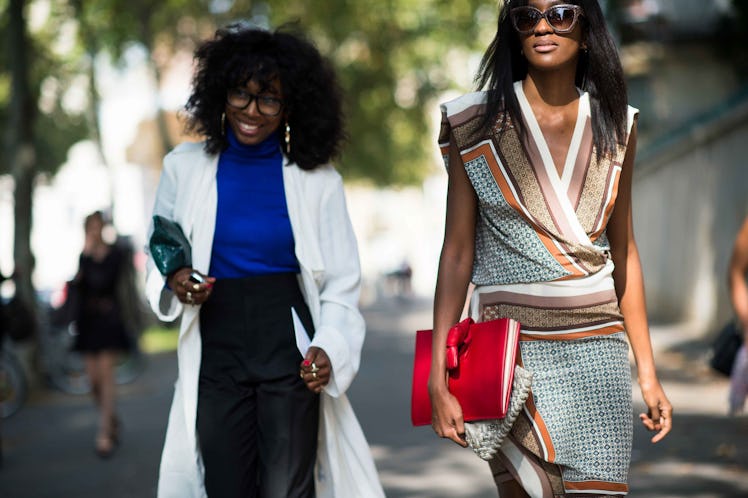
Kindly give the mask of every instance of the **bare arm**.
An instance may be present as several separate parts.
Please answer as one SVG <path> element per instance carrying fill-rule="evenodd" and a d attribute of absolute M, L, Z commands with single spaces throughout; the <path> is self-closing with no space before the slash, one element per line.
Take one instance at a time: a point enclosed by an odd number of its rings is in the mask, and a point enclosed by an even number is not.
<path fill-rule="evenodd" d="M 659 432 L 652 438 L 652 442 L 657 442 L 665 437 L 672 427 L 672 407 L 663 390 L 657 377 L 648 324 L 642 272 L 638 250 L 634 237 L 631 200 L 633 170 L 637 136 L 634 124 L 630 138 L 622 169 L 615 209 L 608 224 L 607 232 L 610 243 L 612 257 L 615 267 L 613 275 L 620 308 L 636 363 L 639 383 L 644 401 L 648 408 L 648 413 L 640 413 L 640 419 L 649 430 Z"/>
<path fill-rule="evenodd" d="M 736 315 L 744 331 L 746 343 L 748 343 L 748 286 L 746 283 L 746 275 L 748 272 L 748 219 L 747 217 L 737 235 L 734 246 L 728 269 L 728 282 L 731 302 Z"/>
<path fill-rule="evenodd" d="M 449 328 L 459 320 L 464 305 L 472 271 L 474 252 L 475 224 L 477 217 L 477 199 L 458 151 L 453 144 L 449 153 L 449 172 L 445 232 L 439 265 L 434 304 L 434 329 L 431 370 L 429 385 L 433 415 L 432 428 L 441 437 L 448 438 L 464 447 L 468 444 L 464 441 L 464 427 L 461 408 L 456 399 L 447 390 L 445 353 L 446 339 Z"/>

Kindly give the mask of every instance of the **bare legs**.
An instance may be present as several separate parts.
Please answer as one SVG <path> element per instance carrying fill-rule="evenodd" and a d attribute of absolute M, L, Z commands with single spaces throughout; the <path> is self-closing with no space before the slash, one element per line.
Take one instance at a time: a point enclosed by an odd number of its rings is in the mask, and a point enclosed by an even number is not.
<path fill-rule="evenodd" d="M 117 441 L 117 422 L 114 409 L 115 398 L 114 366 L 117 353 L 111 351 L 104 351 L 96 353 L 90 353 L 85 356 L 86 371 L 91 385 L 93 397 L 99 412 L 99 430 L 96 439 L 96 452 L 103 457 L 108 457 L 115 448 Z"/>

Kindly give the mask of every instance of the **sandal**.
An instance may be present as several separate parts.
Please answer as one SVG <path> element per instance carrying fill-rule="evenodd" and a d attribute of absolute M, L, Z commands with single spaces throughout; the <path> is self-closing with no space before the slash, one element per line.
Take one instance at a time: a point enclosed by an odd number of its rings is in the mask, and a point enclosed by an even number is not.
<path fill-rule="evenodd" d="M 95 449 L 98 456 L 103 459 L 107 459 L 112 455 L 119 445 L 120 441 L 120 436 L 121 424 L 117 416 L 113 415 L 110 422 L 109 431 L 100 433 L 96 438 Z"/>
<path fill-rule="evenodd" d="M 97 454 L 100 458 L 105 459 L 109 458 L 114 452 L 116 448 L 117 444 L 113 437 L 111 435 L 101 434 L 97 436 L 95 446 L 95 450 Z"/>

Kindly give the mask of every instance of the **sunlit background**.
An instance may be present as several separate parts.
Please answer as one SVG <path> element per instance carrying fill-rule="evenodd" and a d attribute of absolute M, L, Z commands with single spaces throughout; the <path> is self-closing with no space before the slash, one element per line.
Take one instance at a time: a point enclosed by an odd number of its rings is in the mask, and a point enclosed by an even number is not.
<path fill-rule="evenodd" d="M 0 158 L 0 272 L 15 279 L 0 286 L 0 298 L 18 295 L 33 302 L 56 302 L 65 282 L 74 275 L 83 243 L 83 218 L 93 210 L 104 210 L 112 220 L 116 236 L 135 247 L 135 267 L 143 272 L 147 228 L 164 155 L 185 137 L 179 113 L 189 94 L 193 49 L 220 26 L 237 21 L 273 28 L 293 20 L 335 64 L 344 90 L 349 140 L 336 166 L 344 176 L 348 203 L 359 244 L 363 271 L 362 304 L 372 334 L 367 337 L 368 357 L 351 395 L 370 438 L 385 487 L 394 496 L 414 496 L 407 490 L 432 489 L 435 496 L 491 496 L 491 483 L 457 481 L 455 475 L 487 476 L 471 454 L 444 456 L 408 426 L 406 399 L 413 329 L 429 326 L 430 308 L 443 232 L 447 177 L 437 147 L 439 103 L 474 89 L 473 79 L 484 49 L 495 34 L 497 0 L 0 0 L 0 121 L 4 135 Z M 724 380 L 708 376 L 701 353 L 712 333 L 732 315 L 726 291 L 726 269 L 735 234 L 748 210 L 748 169 L 745 150 L 748 139 L 748 2 L 737 0 L 601 0 L 621 53 L 631 105 L 640 109 L 638 154 L 634 182 L 635 229 L 644 271 L 648 307 L 659 364 L 669 395 L 678 401 L 680 435 L 645 457 L 635 448 L 634 480 L 654 496 L 732 497 L 746 494 L 696 494 L 716 485 L 746 493 L 744 449 L 745 431 L 734 440 L 717 440 L 710 431 L 730 426 L 724 417 Z M 175 372 L 153 366 L 146 376 L 159 390 L 160 411 L 137 429 L 153 440 L 162 438 L 170 387 Z M 94 424 L 82 402 L 64 401 L 72 416 L 62 419 L 68 430 L 82 432 Z M 400 376 L 399 407 L 382 413 L 374 402 L 398 382 L 384 375 Z M 34 421 L 33 434 L 49 425 L 43 402 L 20 412 Z M 705 483 L 702 490 L 673 491 L 664 475 L 679 483 L 694 475 Z M 153 399 L 140 396 L 151 387 L 134 386 L 126 408 L 132 411 Z M 21 459 L 32 438 L 31 431 L 6 441 Z M 406 267 L 413 269 L 411 290 L 397 287 L 391 276 Z M 46 469 L 64 476 L 65 464 L 75 470 L 77 456 Z M 158 450 L 153 444 L 146 471 L 155 473 Z M 10 426 L 22 427 L 26 420 L 15 415 Z M 134 467 L 140 454 L 124 462 Z M 171 349 L 177 338 L 168 330 Z"/>
<path fill-rule="evenodd" d="M 336 64 L 345 90 L 350 141 L 338 165 L 346 179 L 350 209 L 359 240 L 364 274 L 364 299 L 375 299 L 381 293 L 383 276 L 407 264 L 413 269 L 413 292 L 428 296 L 433 289 L 443 226 L 446 178 L 436 147 L 439 102 L 473 89 L 473 78 L 484 48 L 495 33 L 496 1 L 463 0 L 457 1 L 418 0 L 351 2 L 341 0 L 264 2 L 240 0 L 142 2 L 111 0 L 88 1 L 37 0 L 25 3 L 27 96 L 35 112 L 23 116 L 32 126 L 26 136 L 18 132 L 12 106 L 13 53 L 7 54 L 0 79 L 0 102 L 5 102 L 0 116 L 6 123 L 6 146 L 0 174 L 0 271 L 27 273 L 24 241 L 14 237 L 14 224 L 28 225 L 34 262 L 31 280 L 35 289 L 47 294 L 59 288 L 75 273 L 83 236 L 81 225 L 85 215 L 98 208 L 109 212 L 118 233 L 130 239 L 137 250 L 142 249 L 163 154 L 184 138 L 178 114 L 189 93 L 193 49 L 198 41 L 211 35 L 217 26 L 239 20 L 270 28 L 294 20 Z M 740 198 L 746 184 L 737 151 L 730 152 L 731 133 L 713 132 L 715 128 L 737 132 L 746 115 L 737 111 L 746 102 L 743 7 L 742 2 L 685 0 L 622 0 L 602 2 L 621 50 L 632 104 L 641 109 L 638 169 L 643 172 L 637 180 L 637 228 L 647 274 L 651 313 L 660 318 L 713 321 L 725 314 L 720 262 L 746 206 Z M 27 166 L 19 167 L 13 140 L 30 141 L 36 154 Z M 16 181 L 32 182 L 33 194 L 14 211 Z M 5 1 L 3 20 L 7 37 L 14 2 Z M 694 276 L 676 275 L 683 265 L 698 273 Z M 691 170 L 712 170 L 700 181 Z M 668 192 L 679 182 L 686 182 L 679 191 Z M 691 247 L 693 254 L 673 257 Z"/>

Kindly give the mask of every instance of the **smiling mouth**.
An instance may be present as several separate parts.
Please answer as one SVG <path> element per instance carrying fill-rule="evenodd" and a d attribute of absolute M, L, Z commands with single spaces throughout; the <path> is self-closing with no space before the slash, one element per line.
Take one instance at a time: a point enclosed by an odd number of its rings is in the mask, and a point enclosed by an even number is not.
<path fill-rule="evenodd" d="M 246 123 L 238 122 L 237 125 L 239 129 L 242 133 L 249 134 L 253 134 L 257 132 L 261 126 L 257 125 L 251 125 Z"/>

